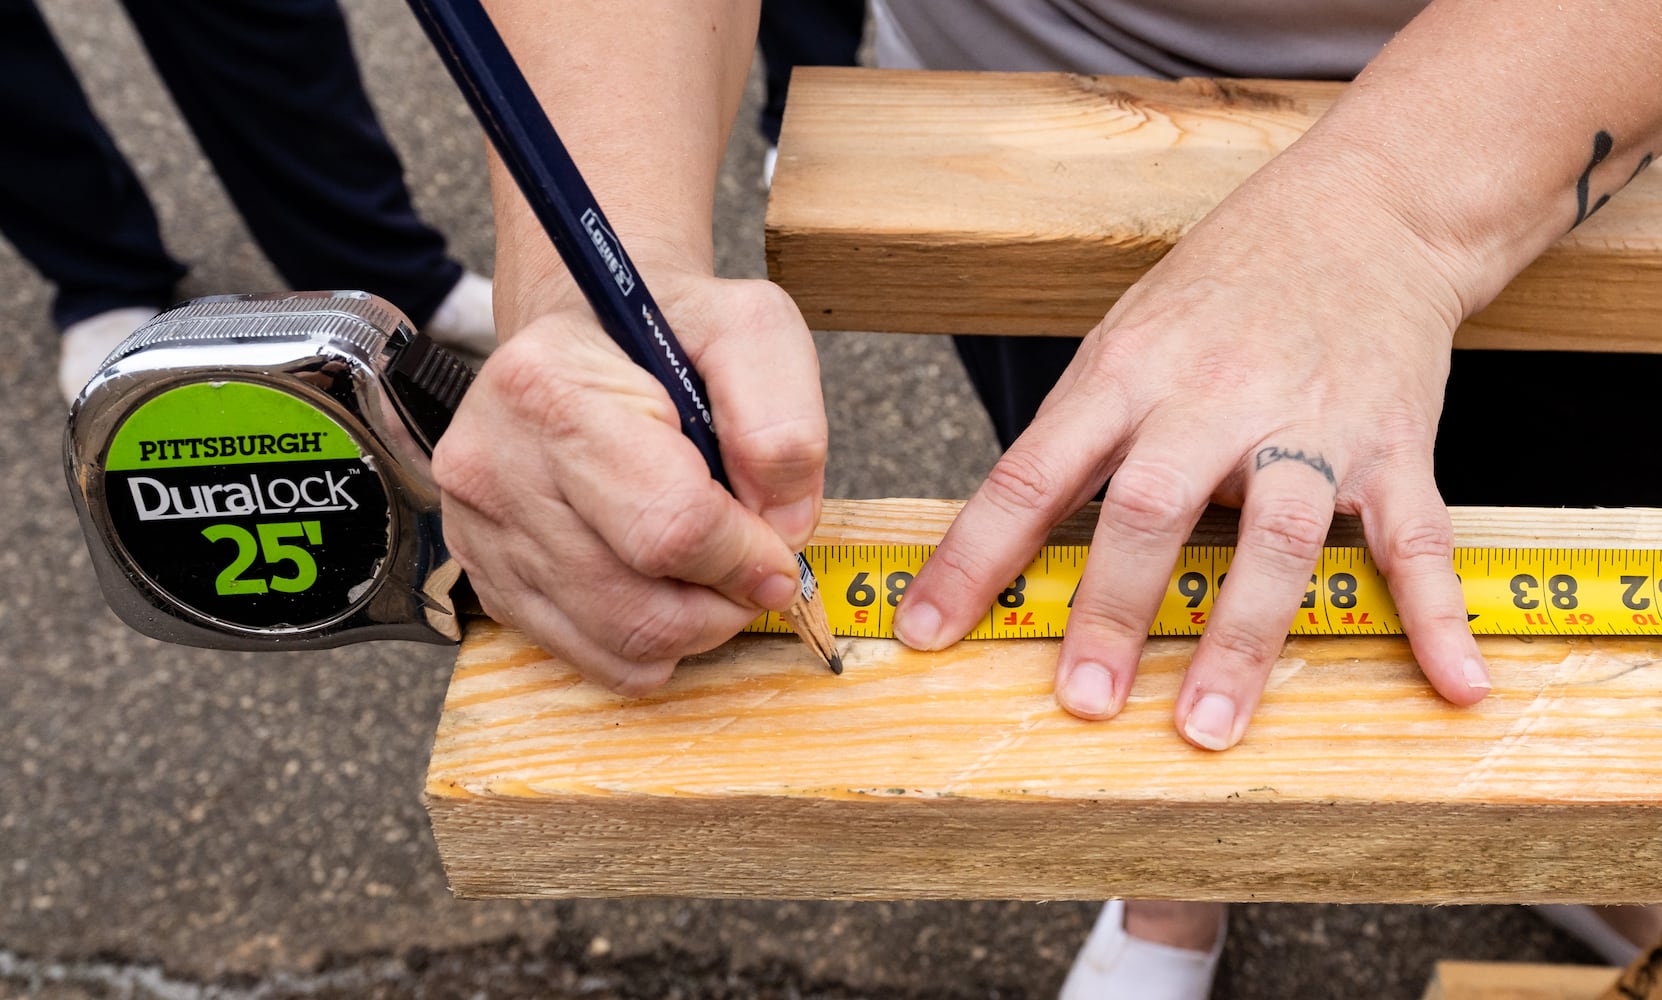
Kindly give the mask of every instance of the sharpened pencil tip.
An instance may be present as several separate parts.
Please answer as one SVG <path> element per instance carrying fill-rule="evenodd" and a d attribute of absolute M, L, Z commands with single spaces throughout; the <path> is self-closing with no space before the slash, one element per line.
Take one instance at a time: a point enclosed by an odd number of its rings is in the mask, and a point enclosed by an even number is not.
<path fill-rule="evenodd" d="M 843 672 L 843 661 L 841 655 L 833 652 L 829 660 L 829 666 L 834 675 L 841 675 Z"/>

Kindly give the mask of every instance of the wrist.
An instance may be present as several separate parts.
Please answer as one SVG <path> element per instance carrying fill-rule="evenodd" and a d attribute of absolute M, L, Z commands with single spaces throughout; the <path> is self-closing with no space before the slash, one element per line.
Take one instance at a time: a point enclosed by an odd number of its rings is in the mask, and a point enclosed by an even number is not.
<path fill-rule="evenodd" d="M 496 227 L 495 295 L 497 328 L 505 338 L 539 316 L 589 308 L 586 300 L 540 222 L 493 150 L 490 156 L 490 180 Z M 606 220 L 638 274 L 662 305 L 670 286 L 689 277 L 712 277 L 714 272 L 711 216 L 698 200 L 668 199 L 680 209 L 667 209 L 662 205 L 637 205 L 614 191 L 609 199 L 601 197 Z"/>
<path fill-rule="evenodd" d="M 538 227 L 533 233 L 523 234 L 517 239 L 506 238 L 499 232 L 495 277 L 495 309 L 497 328 L 504 339 L 544 315 L 573 313 L 592 318 L 593 309 L 547 236 Z M 675 245 L 653 240 L 637 240 L 627 243 L 630 263 L 661 308 L 673 317 L 676 301 L 698 282 L 716 280 L 697 252 L 684 252 Z"/>
<path fill-rule="evenodd" d="M 495 309 L 497 328 L 504 340 L 540 319 L 551 316 L 568 317 L 579 323 L 595 323 L 595 311 L 547 238 L 540 234 L 537 246 L 507 253 L 499 240 L 495 289 Z M 707 270 L 669 253 L 640 255 L 631 254 L 630 263 L 670 323 L 679 333 L 678 315 L 681 301 L 700 284 L 718 280 Z"/>
<path fill-rule="evenodd" d="M 1363 225 L 1400 242 L 1404 254 L 1422 261 L 1426 276 L 1447 289 L 1446 307 L 1456 325 L 1482 309 L 1524 268 L 1565 232 L 1568 220 L 1559 220 L 1554 212 L 1530 209 L 1519 192 L 1538 190 L 1542 187 L 1473 162 L 1465 151 L 1438 160 L 1422 146 L 1396 141 L 1364 126 L 1359 129 L 1337 124 L 1309 137 L 1309 147 L 1298 151 L 1330 179 L 1329 194 L 1346 202 L 1358 212 L 1352 225 Z"/>
<path fill-rule="evenodd" d="M 1446 350 L 1471 305 L 1468 261 L 1462 252 L 1443 243 L 1435 233 L 1426 231 L 1380 179 L 1380 170 L 1343 144 L 1296 144 L 1256 172 L 1178 245 L 1177 252 L 1204 244 L 1215 257 L 1287 284 L 1293 295 L 1361 299 L 1390 305 L 1390 310 Z"/>

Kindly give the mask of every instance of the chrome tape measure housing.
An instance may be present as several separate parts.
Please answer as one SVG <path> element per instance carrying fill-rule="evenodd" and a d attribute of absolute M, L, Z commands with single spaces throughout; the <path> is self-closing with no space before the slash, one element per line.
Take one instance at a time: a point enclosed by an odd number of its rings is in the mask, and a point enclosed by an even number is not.
<path fill-rule="evenodd" d="M 430 453 L 449 411 L 433 406 L 433 387 L 451 405 L 467 385 L 446 355 L 422 372 L 413 402 L 396 376 L 415 351 L 430 363 L 434 349 L 393 306 L 360 291 L 201 298 L 175 308 L 140 328 L 109 357 L 72 407 L 65 442 L 65 470 L 102 590 L 112 609 L 135 629 L 156 638 L 200 646 L 249 650 L 319 648 L 379 637 L 449 643 L 460 637 L 449 589 L 457 574 L 443 547 Z"/>

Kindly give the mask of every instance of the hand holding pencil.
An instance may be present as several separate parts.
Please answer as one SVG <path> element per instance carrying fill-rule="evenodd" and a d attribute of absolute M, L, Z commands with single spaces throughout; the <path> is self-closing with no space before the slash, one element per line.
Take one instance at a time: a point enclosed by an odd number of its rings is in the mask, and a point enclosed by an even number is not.
<path fill-rule="evenodd" d="M 825 441 L 824 419 L 810 337 L 789 299 L 767 284 L 683 276 L 658 282 L 660 300 L 707 380 L 734 493 L 717 487 L 681 431 L 661 387 L 609 341 L 580 301 L 532 319 L 487 362 L 435 457 L 435 474 L 446 492 L 446 533 L 491 616 L 516 626 L 602 684 L 627 695 L 642 695 L 666 680 L 680 658 L 718 646 L 766 608 L 782 610 L 796 597 L 795 556 L 817 523 Z M 735 315 L 750 321 L 739 326 L 720 321 Z"/>
<path fill-rule="evenodd" d="M 711 276 L 710 203 L 724 136 L 699 109 L 717 105 L 747 64 L 750 42 L 741 25 L 716 27 L 728 64 L 655 49 L 710 37 L 709 22 L 665 23 L 700 16 L 687 5 L 666 5 L 624 51 L 609 51 L 619 33 L 583 30 L 609 9 L 589 4 L 493 3 L 496 18 L 533 21 L 560 46 L 521 52 L 532 79 L 557 88 L 594 117 L 577 123 L 570 158 L 553 130 L 536 140 L 540 111 L 530 93 L 490 92 L 518 72 L 502 56 L 471 48 L 479 8 L 473 0 L 413 0 L 448 63 L 474 65 L 458 77 L 502 156 L 492 170 L 498 222 L 498 325 L 510 338 L 484 368 L 435 455 L 434 474 L 445 494 L 446 536 L 491 615 L 512 623 L 598 681 L 625 694 L 643 694 L 667 678 L 680 657 L 718 645 L 766 608 L 801 607 L 798 549 L 817 521 L 825 452 L 825 424 L 812 341 L 790 298 L 767 282 L 725 281 Z M 814 652 L 836 667 L 825 633 Z M 549 251 L 550 234 L 567 265 Z"/>

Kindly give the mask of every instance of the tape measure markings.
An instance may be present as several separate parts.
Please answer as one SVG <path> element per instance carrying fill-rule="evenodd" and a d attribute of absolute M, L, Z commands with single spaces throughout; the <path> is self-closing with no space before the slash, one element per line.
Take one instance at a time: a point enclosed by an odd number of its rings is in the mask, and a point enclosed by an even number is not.
<path fill-rule="evenodd" d="M 1662 635 L 1662 550 L 1507 548 L 1458 548 L 1453 556 L 1474 633 L 1482 634 L 1541 635 Z M 910 544 L 810 546 L 805 555 L 819 579 L 833 633 L 843 636 L 892 637 L 894 610 L 935 546 Z M 1305 596 L 1288 628 L 1293 635 L 1401 635 L 1403 628 L 1385 581 L 1364 546 L 1324 548 Z M 1062 637 L 1089 550 L 1087 545 L 1047 546 L 1001 593 L 967 637 L 976 639 Z M 1226 586 L 1233 546 L 1185 545 L 1149 634 L 1163 636 L 1197 636 L 1204 630 L 1221 587 Z M 746 629 L 753 632 L 789 632 L 783 617 L 771 612 Z"/>

